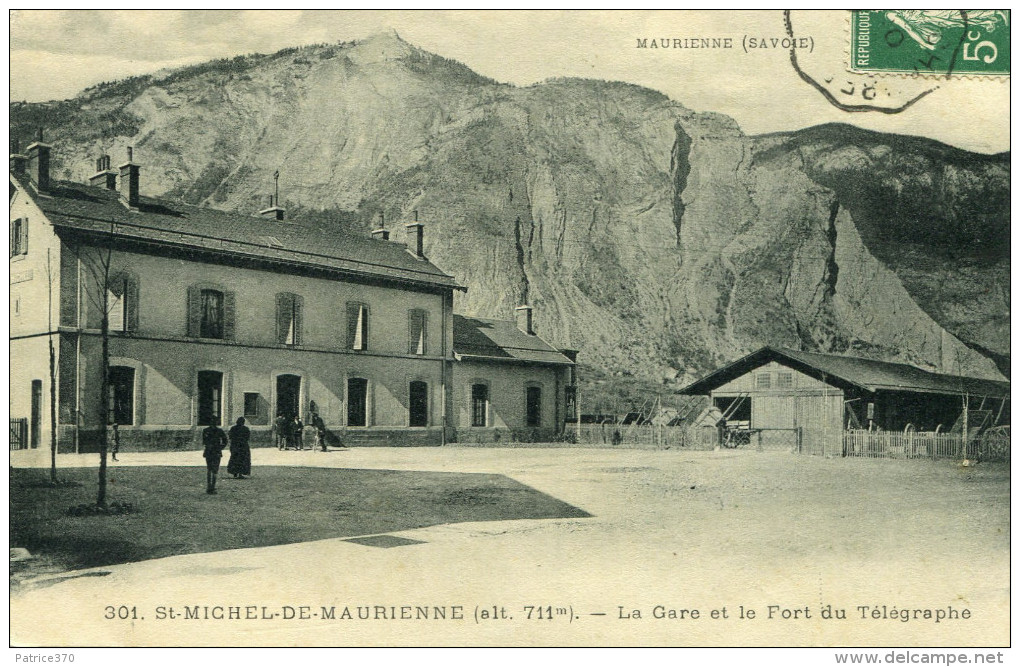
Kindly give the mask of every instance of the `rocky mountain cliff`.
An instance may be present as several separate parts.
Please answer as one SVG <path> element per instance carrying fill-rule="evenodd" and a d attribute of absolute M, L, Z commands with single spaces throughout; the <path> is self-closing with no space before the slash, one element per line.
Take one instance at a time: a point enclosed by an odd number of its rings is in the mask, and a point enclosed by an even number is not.
<path fill-rule="evenodd" d="M 382 212 L 392 224 L 410 220 L 414 210 L 426 224 L 426 252 L 434 262 L 470 288 L 455 307 L 468 315 L 509 318 L 522 301 L 534 304 L 538 331 L 556 345 L 581 349 L 581 362 L 609 374 L 628 374 L 675 386 L 766 344 L 906 361 L 934 370 L 999 378 L 1009 366 L 1009 155 L 979 156 L 928 140 L 872 133 L 841 124 L 761 137 L 746 136 L 728 116 L 692 111 L 656 92 L 628 84 L 586 80 L 554 80 L 520 89 L 480 77 L 464 66 L 417 49 L 391 33 L 353 44 L 325 45 L 243 57 L 97 86 L 64 103 L 11 105 L 12 133 L 26 137 L 41 123 L 55 147 L 56 176 L 82 181 L 91 174 L 96 156 L 109 152 L 117 163 L 131 144 L 142 167 L 142 192 L 254 213 L 271 190 L 273 171 L 280 170 L 281 199 L 290 214 L 338 227 L 338 232 L 367 233 Z"/>

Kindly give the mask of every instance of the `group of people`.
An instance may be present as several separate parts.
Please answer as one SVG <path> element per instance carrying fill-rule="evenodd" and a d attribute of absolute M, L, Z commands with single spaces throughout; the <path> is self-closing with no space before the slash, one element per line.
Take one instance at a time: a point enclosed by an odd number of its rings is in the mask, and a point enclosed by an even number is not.
<path fill-rule="evenodd" d="M 245 424 L 245 419 L 241 416 L 229 431 L 229 436 L 218 425 L 209 425 L 203 432 L 204 457 L 207 464 L 207 494 L 217 494 L 215 488 L 223 451 L 229 443 L 230 457 L 226 471 L 236 479 L 241 479 L 249 477 L 251 473 L 250 430 Z"/>
<path fill-rule="evenodd" d="M 229 445 L 230 458 L 228 462 L 227 473 L 238 479 L 244 479 L 251 475 L 250 429 L 245 425 L 246 419 L 241 416 L 226 434 L 218 425 L 210 425 L 203 430 L 204 457 L 207 464 L 207 494 L 217 494 L 215 488 L 224 449 Z M 297 415 L 289 419 L 282 414 L 276 419 L 275 427 L 278 449 L 305 449 L 303 438 L 306 432 L 314 438 L 314 442 L 310 443 L 310 447 L 327 451 L 326 440 L 326 426 L 321 416 L 313 412 L 308 430 Z"/>
<path fill-rule="evenodd" d="M 327 451 L 326 440 L 326 426 L 324 421 L 318 413 L 313 412 L 310 419 L 310 424 L 307 428 L 298 415 L 288 418 L 282 414 L 277 417 L 275 424 L 276 441 L 278 449 L 282 450 L 286 449 L 303 450 L 305 446 L 305 438 L 311 435 L 312 441 L 308 443 L 311 449 L 319 448 L 323 451 Z"/>

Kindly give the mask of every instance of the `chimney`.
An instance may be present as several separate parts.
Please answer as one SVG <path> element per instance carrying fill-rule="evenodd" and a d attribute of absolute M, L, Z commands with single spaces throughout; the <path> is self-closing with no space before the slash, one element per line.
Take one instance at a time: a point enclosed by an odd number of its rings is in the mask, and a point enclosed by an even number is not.
<path fill-rule="evenodd" d="M 412 253 L 417 259 L 425 260 L 423 245 L 423 224 L 418 221 L 418 213 L 416 209 L 414 212 L 414 222 L 404 225 L 407 231 L 408 247 L 408 251 Z"/>
<path fill-rule="evenodd" d="M 39 127 L 36 141 L 27 147 L 27 159 L 29 176 L 35 185 L 38 191 L 45 191 L 49 189 L 50 183 L 50 156 L 51 146 L 43 142 L 43 129 Z"/>
<path fill-rule="evenodd" d="M 127 162 L 123 164 L 119 167 L 120 173 L 120 193 L 122 198 L 129 208 L 136 209 L 139 203 L 139 166 L 133 162 L 133 148 L 129 146 L 127 149 Z"/>
<path fill-rule="evenodd" d="M 268 195 L 268 207 L 258 212 L 261 216 L 277 220 L 278 221 L 283 221 L 285 217 L 285 209 L 279 206 L 278 203 L 277 196 L 272 195 Z"/>
<path fill-rule="evenodd" d="M 535 332 L 533 328 L 533 308 L 529 305 L 522 305 L 515 309 L 518 328 L 529 335 L 535 335 Z"/>
<path fill-rule="evenodd" d="M 15 139 L 11 139 L 10 162 L 10 171 L 19 176 L 25 176 L 27 167 L 28 156 L 20 152 L 20 143 Z"/>
<path fill-rule="evenodd" d="M 111 169 L 111 159 L 109 155 L 104 155 L 96 160 L 96 173 L 89 178 L 89 184 L 95 187 L 101 187 L 110 190 L 117 190 L 117 185 L 116 180 L 117 172 Z"/>
<path fill-rule="evenodd" d="M 384 241 L 388 241 L 391 233 L 385 227 L 385 222 L 384 213 L 380 212 L 379 217 L 379 227 L 371 232 L 371 236 L 374 238 L 380 239 Z"/>

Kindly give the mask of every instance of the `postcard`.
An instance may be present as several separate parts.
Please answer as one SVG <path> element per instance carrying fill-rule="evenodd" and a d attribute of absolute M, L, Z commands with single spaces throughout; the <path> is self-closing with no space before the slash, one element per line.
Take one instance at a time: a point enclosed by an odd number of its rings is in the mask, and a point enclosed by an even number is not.
<path fill-rule="evenodd" d="M 72 661 L 81 647 L 813 647 L 874 662 L 999 661 L 1010 642 L 1010 12 L 997 10 L 653 11 L 24 11 L 10 14 L 10 644 L 19 661 Z"/>

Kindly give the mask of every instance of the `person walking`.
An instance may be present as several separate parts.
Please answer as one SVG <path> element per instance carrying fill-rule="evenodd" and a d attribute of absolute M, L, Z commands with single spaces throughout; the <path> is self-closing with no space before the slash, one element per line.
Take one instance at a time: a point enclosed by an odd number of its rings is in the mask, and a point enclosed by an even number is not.
<path fill-rule="evenodd" d="M 212 424 L 203 429 L 203 439 L 204 449 L 203 456 L 206 460 L 207 468 L 207 494 L 216 494 L 215 486 L 224 447 L 227 445 L 227 436 L 218 425 Z"/>
<path fill-rule="evenodd" d="M 318 413 L 313 413 L 312 422 L 316 434 L 317 444 L 321 451 L 324 452 L 328 451 L 326 441 L 326 426 L 324 421 Z"/>
<path fill-rule="evenodd" d="M 112 461 L 118 461 L 117 456 L 119 449 L 120 445 L 119 430 L 119 425 L 116 423 L 112 423 L 112 436 L 113 444 L 111 452 L 112 457 Z"/>
<path fill-rule="evenodd" d="M 229 431 L 230 455 L 227 470 L 236 480 L 251 475 L 251 455 L 249 442 L 250 438 L 250 429 L 246 426 L 244 417 L 239 417 Z"/>
<path fill-rule="evenodd" d="M 274 426 L 276 442 L 278 449 L 282 450 L 286 448 L 288 444 L 288 438 L 289 422 L 282 412 L 276 418 Z"/>

